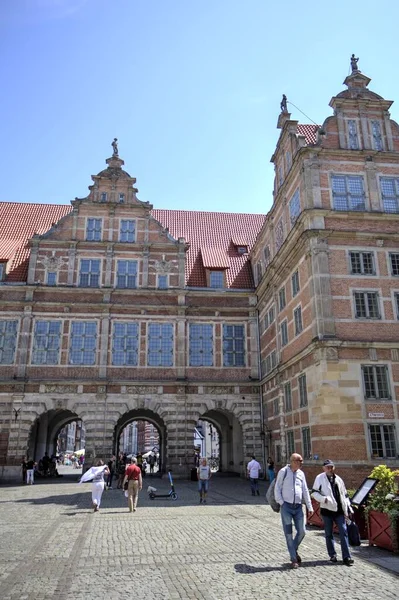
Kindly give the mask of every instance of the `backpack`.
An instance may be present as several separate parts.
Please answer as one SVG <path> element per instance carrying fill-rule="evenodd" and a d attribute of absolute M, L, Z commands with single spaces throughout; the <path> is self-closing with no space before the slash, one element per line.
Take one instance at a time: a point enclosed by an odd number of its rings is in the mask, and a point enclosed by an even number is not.
<path fill-rule="evenodd" d="M 279 503 L 276 501 L 275 496 L 275 487 L 277 479 L 278 478 L 275 478 L 270 485 L 266 493 L 266 499 L 268 503 L 271 507 L 274 512 L 279 513 L 281 508 Z M 283 483 L 287 474 L 287 468 L 285 468 L 285 470 L 283 479 Z"/>
<path fill-rule="evenodd" d="M 361 541 L 359 531 L 357 524 L 353 521 L 349 521 L 351 522 L 347 525 L 348 538 L 350 546 L 359 546 L 361 545 Z"/>

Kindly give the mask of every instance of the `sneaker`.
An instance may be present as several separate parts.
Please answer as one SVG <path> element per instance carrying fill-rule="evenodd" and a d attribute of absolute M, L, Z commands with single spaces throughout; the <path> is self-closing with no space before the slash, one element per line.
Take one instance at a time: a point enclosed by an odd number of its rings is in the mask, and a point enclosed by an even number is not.
<path fill-rule="evenodd" d="M 351 558 L 345 558 L 343 561 L 343 563 L 347 566 L 352 566 L 354 564 L 354 560 Z"/>
<path fill-rule="evenodd" d="M 300 556 L 299 555 L 298 553 L 296 556 L 296 560 L 299 565 L 302 563 L 302 560 Z"/>
<path fill-rule="evenodd" d="M 133 508 L 133 512 L 136 512 L 137 509 L 135 508 Z"/>
<path fill-rule="evenodd" d="M 330 562 L 335 563 L 337 563 L 337 556 L 335 555 L 331 557 L 330 558 Z"/>
<path fill-rule="evenodd" d="M 298 562 L 296 560 L 292 560 L 291 563 L 291 568 L 293 569 L 297 569 L 299 566 Z"/>

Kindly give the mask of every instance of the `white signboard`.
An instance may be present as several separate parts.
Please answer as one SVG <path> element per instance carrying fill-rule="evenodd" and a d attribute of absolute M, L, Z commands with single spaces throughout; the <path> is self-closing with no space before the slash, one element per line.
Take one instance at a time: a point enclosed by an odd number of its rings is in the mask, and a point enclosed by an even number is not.
<path fill-rule="evenodd" d="M 369 418 L 384 418 L 385 416 L 385 414 L 383 413 L 379 413 L 369 412 L 368 415 Z"/>

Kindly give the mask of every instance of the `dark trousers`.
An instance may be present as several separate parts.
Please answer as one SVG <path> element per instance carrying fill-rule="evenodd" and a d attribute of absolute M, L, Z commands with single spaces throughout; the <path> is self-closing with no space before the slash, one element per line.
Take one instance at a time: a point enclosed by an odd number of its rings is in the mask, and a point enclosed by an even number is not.
<path fill-rule="evenodd" d="M 347 528 L 344 515 L 340 514 L 335 516 L 331 516 L 321 515 L 325 526 L 325 534 L 327 550 L 330 558 L 336 555 L 333 531 L 334 520 L 338 527 L 340 539 L 342 555 L 343 561 L 347 558 L 351 558 L 348 541 L 348 537 Z"/>

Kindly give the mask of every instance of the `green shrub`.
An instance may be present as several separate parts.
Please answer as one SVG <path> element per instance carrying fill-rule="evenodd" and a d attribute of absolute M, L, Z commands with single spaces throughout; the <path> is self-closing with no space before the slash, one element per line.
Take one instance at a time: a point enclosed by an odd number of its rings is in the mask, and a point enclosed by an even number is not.
<path fill-rule="evenodd" d="M 367 510 L 373 510 L 389 514 L 391 518 L 399 516 L 399 503 L 387 498 L 387 494 L 398 494 L 396 479 L 399 475 L 399 470 L 393 471 L 385 465 L 379 465 L 372 470 L 370 477 L 380 480 L 372 493 L 370 494 L 367 506 Z"/>

